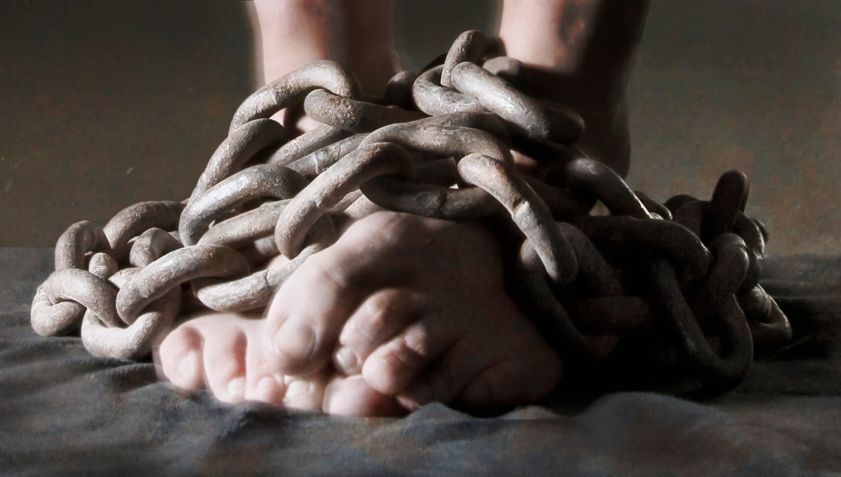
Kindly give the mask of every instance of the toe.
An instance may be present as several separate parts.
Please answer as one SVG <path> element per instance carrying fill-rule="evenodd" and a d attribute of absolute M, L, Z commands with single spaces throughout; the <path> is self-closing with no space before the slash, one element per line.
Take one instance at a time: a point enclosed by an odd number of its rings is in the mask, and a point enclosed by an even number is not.
<path fill-rule="evenodd" d="M 304 376 L 322 369 L 330 359 L 336 345 L 340 331 L 352 312 L 374 290 L 382 288 L 386 285 L 398 286 L 406 281 L 409 272 L 404 260 L 395 259 L 396 250 L 403 250 L 394 243 L 414 229 L 405 224 L 410 220 L 397 214 L 375 214 L 355 222 L 334 245 L 312 256 L 282 285 L 269 308 L 267 320 L 266 346 L 274 352 L 278 370 L 284 374 Z"/>
<path fill-rule="evenodd" d="M 246 398 L 247 400 L 262 402 L 273 405 L 282 405 L 284 396 L 286 389 L 286 385 L 282 376 L 273 374 L 268 374 L 259 377 L 253 385 L 249 387 L 247 385 Z"/>
<path fill-rule="evenodd" d="M 463 339 L 452 346 L 431 366 L 414 380 L 399 396 L 400 403 L 408 409 L 414 409 L 422 405 L 432 402 L 450 403 L 464 388 L 468 383 L 472 382 L 483 369 L 487 368 L 489 359 L 494 359 L 493 355 L 488 353 L 493 349 L 469 339 Z"/>
<path fill-rule="evenodd" d="M 404 289 L 396 288 L 388 288 L 379 291 L 368 297 L 353 313 L 344 326 L 339 337 L 339 345 L 333 355 L 333 362 L 336 369 L 347 375 L 360 374 L 362 364 L 373 351 L 411 323 L 420 318 L 424 308 L 422 296 Z"/>
<path fill-rule="evenodd" d="M 483 371 L 461 391 L 456 400 L 457 406 L 481 412 L 498 412 L 519 405 L 537 402 L 549 395 L 561 378 L 562 368 L 560 360 L 549 351 L 542 359 L 536 360 L 515 356 L 503 360 Z"/>
<path fill-rule="evenodd" d="M 400 406 L 393 397 L 382 394 L 372 389 L 360 375 L 347 377 L 343 376 L 337 376 L 332 379 L 325 390 L 323 409 L 326 413 L 338 415 L 369 417 L 375 417 L 396 416 L 402 413 Z"/>
<path fill-rule="evenodd" d="M 430 326 L 430 320 L 425 319 L 409 326 L 396 337 L 378 348 L 370 355 L 363 365 L 362 374 L 369 385 L 374 389 L 385 394 L 394 395 L 402 391 L 433 361 L 455 342 L 456 337 L 451 334 L 443 333 L 442 327 Z"/>
<path fill-rule="evenodd" d="M 208 329 L 204 336 L 204 344 L 203 363 L 207 385 L 216 398 L 224 402 L 232 403 L 241 401 L 245 398 L 246 382 L 245 354 L 247 343 L 246 336 L 238 326 L 220 326 Z"/>
<path fill-rule="evenodd" d="M 337 255 L 329 249 L 308 259 L 282 286 L 273 300 L 268 312 L 264 346 L 273 352 L 278 372 L 300 376 L 310 374 L 324 367 L 328 360 L 338 338 L 339 331 L 351 312 L 363 299 L 365 292 L 360 286 L 363 282 L 352 280 L 345 272 Z"/>
<path fill-rule="evenodd" d="M 158 351 L 158 357 L 162 373 L 172 384 L 181 389 L 188 390 L 195 390 L 203 387 L 202 338 L 199 332 L 188 322 L 169 333 L 163 341 Z"/>
<path fill-rule="evenodd" d="M 258 401 L 273 405 L 281 405 L 286 387 L 283 376 L 274 372 L 273 366 L 265 359 L 266 355 L 262 347 L 263 341 L 261 337 L 264 327 L 264 320 L 245 320 L 241 327 L 247 336 L 247 345 L 245 355 L 246 381 L 245 399 L 251 401 Z"/>
<path fill-rule="evenodd" d="M 327 378 L 325 373 L 321 372 L 306 378 L 298 378 L 286 377 L 286 387 L 285 394 L 282 401 L 283 406 L 289 409 L 303 411 L 318 412 L 322 411 L 322 405 Z"/>

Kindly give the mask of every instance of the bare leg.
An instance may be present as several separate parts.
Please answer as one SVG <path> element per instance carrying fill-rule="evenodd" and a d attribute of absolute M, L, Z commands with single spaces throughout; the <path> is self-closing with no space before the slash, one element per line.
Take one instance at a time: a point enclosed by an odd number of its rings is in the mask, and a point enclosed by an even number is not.
<path fill-rule="evenodd" d="M 356 0 L 352 2 L 333 0 L 254 0 L 262 47 L 263 70 L 265 81 L 269 82 L 314 60 L 329 59 L 339 62 L 355 74 L 365 92 L 374 95 L 381 93 L 388 79 L 398 68 L 397 56 L 393 46 L 392 5 L 389 0 Z"/>
<path fill-rule="evenodd" d="M 626 175 L 629 166 L 630 144 L 628 121 L 627 87 L 637 48 L 640 41 L 650 0 L 504 0 L 500 34 L 506 45 L 508 55 L 536 68 L 529 74 L 524 75 L 524 88 L 530 93 L 577 110 L 584 118 L 587 128 L 580 145 L 589 155 L 610 165 L 621 174 Z"/>

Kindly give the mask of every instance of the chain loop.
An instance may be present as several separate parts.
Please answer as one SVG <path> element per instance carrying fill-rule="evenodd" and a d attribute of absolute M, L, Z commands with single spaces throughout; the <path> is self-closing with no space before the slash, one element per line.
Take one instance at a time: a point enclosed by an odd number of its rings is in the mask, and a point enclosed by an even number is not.
<path fill-rule="evenodd" d="M 369 132 L 390 124 L 412 121 L 425 117 L 422 113 L 407 110 L 394 106 L 385 106 L 344 97 L 334 94 L 322 89 L 316 89 L 307 95 L 304 101 L 304 109 L 307 115 L 319 122 L 354 133 Z"/>
<path fill-rule="evenodd" d="M 126 246 L 131 239 L 137 236 L 150 228 L 157 227 L 167 230 L 174 230 L 178 228 L 179 218 L 184 207 L 184 203 L 171 201 L 147 201 L 128 206 L 116 214 L 103 228 L 104 233 L 118 260 L 128 253 Z"/>
<path fill-rule="evenodd" d="M 587 158 L 579 158 L 546 170 L 546 176 L 550 184 L 562 185 L 575 191 L 582 191 L 592 194 L 606 206 L 615 215 L 625 215 L 637 218 L 647 219 L 652 217 L 643 203 L 633 192 L 621 177 L 606 164 Z"/>
<path fill-rule="evenodd" d="M 310 240 L 292 260 L 284 258 L 279 264 L 271 263 L 266 267 L 242 278 L 226 282 L 217 280 L 198 279 L 193 281 L 193 288 L 198 299 L 206 306 L 217 311 L 244 311 L 266 306 L 277 288 L 299 267 L 312 255 L 330 246 L 336 240 L 336 232 L 332 220 L 327 216 L 322 216 L 317 221 L 307 236 Z M 273 255 L 277 254 L 276 248 Z"/>
<path fill-rule="evenodd" d="M 85 309 L 91 310 L 95 318 L 109 326 L 117 326 L 120 321 L 115 308 L 116 290 L 106 281 L 84 270 L 70 268 L 53 272 L 37 290 L 31 308 L 31 319 L 34 330 L 41 336 L 63 334 L 78 326 Z"/>
<path fill-rule="evenodd" d="M 498 38 L 489 37 L 480 31 L 474 30 L 468 30 L 459 35 L 453 43 L 446 56 L 443 66 L 440 80 L 440 84 L 444 87 L 450 88 L 454 87 L 451 80 L 451 72 L 456 65 L 463 62 L 480 63 L 486 56 L 496 56 L 504 52 L 504 46 Z"/>
<path fill-rule="evenodd" d="M 358 86 L 352 75 L 336 63 L 328 60 L 321 60 L 306 65 L 274 81 L 259 89 L 248 97 L 239 107 L 233 117 L 229 130 L 229 135 L 247 122 L 260 118 L 268 118 L 275 113 L 300 101 L 311 91 L 317 88 L 322 88 L 344 97 L 356 97 L 358 93 Z"/>
<path fill-rule="evenodd" d="M 494 113 L 507 122 L 515 134 L 538 140 L 570 143 L 579 139 L 585 130 L 583 120 L 579 115 L 567 110 L 547 108 L 481 67 L 472 63 L 464 62 L 455 66 L 452 70 L 451 77 L 454 87 L 462 93 L 474 98 L 485 108 Z"/>
<path fill-rule="evenodd" d="M 147 230 L 133 240 L 129 255 L 129 263 L 136 267 L 144 267 L 167 253 L 182 247 L 182 244 L 170 233 L 160 228 L 154 227 Z"/>
<path fill-rule="evenodd" d="M 174 288 L 159 299 L 151 303 L 137 319 L 134 323 L 125 328 L 104 326 L 92 316 L 92 311 L 88 309 L 82 321 L 80 333 L 84 347 L 94 356 L 121 359 L 137 359 L 149 354 L 154 343 L 160 342 L 168 331 L 176 317 L 181 301 L 180 289 Z M 111 280 L 118 287 L 122 285 L 128 277 L 139 272 L 138 268 L 122 269 L 122 273 Z"/>
<path fill-rule="evenodd" d="M 455 90 L 441 86 L 440 81 L 443 70 L 443 64 L 430 69 L 419 75 L 412 88 L 412 97 L 419 110 L 431 116 L 455 113 L 481 113 L 488 111 L 474 98 Z"/>
<path fill-rule="evenodd" d="M 213 221 L 221 218 L 230 210 L 251 201 L 265 198 L 284 199 L 294 197 L 306 184 L 306 180 L 289 168 L 271 165 L 257 165 L 236 173 L 217 184 L 201 195 L 194 198 L 182 212 L 179 227 L 179 233 L 182 241 L 186 246 L 195 245 Z"/>
<path fill-rule="evenodd" d="M 85 269 L 85 255 L 90 252 L 100 251 L 109 252 L 110 248 L 108 240 L 100 227 L 86 220 L 72 224 L 59 238 L 55 247 L 55 270 L 73 269 Z"/>
<path fill-rule="evenodd" d="M 315 178 L 311 183 L 301 190 L 279 216 L 275 230 L 275 240 L 279 251 L 288 258 L 294 258 L 300 252 L 304 238 L 318 219 L 346 195 L 356 189 L 362 184 L 382 175 L 395 175 L 405 177 L 411 176 L 413 162 L 411 155 L 398 145 L 390 143 L 371 143 L 367 144 L 363 143 L 358 149 L 344 157 L 324 173 Z"/>
<path fill-rule="evenodd" d="M 162 257 L 144 268 L 130 279 L 118 292 L 116 298 L 116 309 L 121 319 L 127 324 L 132 324 L 141 312 L 152 302 L 183 283 L 200 278 L 210 277 L 219 278 L 241 277 L 249 272 L 249 265 L 243 256 L 231 248 L 213 245 L 197 245 L 176 250 Z"/>
<path fill-rule="evenodd" d="M 119 265 L 116 260 L 106 253 L 98 252 L 92 255 L 88 264 L 88 271 L 99 278 L 104 279 L 108 279 L 119 270 Z"/>
<path fill-rule="evenodd" d="M 558 286 L 564 286 L 572 282 L 578 272 L 578 264 L 574 251 L 559 228 L 555 226 L 550 210 L 540 198 L 516 172 L 511 164 L 480 154 L 471 154 L 464 158 L 458 165 L 459 174 L 464 180 L 485 190 L 504 206 L 519 229 L 525 236 L 540 258 L 550 279 Z"/>
<path fill-rule="evenodd" d="M 727 339 L 722 357 L 713 350 L 700 327 L 679 286 L 672 267 L 667 261 L 655 257 L 646 265 L 651 269 L 650 282 L 653 304 L 666 319 L 666 323 L 676 339 L 676 347 L 696 377 L 709 388 L 717 390 L 729 389 L 743 380 L 750 366 L 753 355 L 753 344 L 748 326 L 733 294 L 747 272 L 748 258 L 743 241 L 734 235 L 725 234 L 713 243 L 716 259 L 702 293 L 706 294 L 715 310 L 722 331 L 721 335 Z"/>
<path fill-rule="evenodd" d="M 191 194 L 191 199 L 203 193 L 210 188 L 239 170 L 260 152 L 275 145 L 288 142 L 291 138 L 291 133 L 279 123 L 270 119 L 255 119 L 244 124 L 233 131 L 218 147 L 211 157 L 205 169 L 199 178 Z"/>

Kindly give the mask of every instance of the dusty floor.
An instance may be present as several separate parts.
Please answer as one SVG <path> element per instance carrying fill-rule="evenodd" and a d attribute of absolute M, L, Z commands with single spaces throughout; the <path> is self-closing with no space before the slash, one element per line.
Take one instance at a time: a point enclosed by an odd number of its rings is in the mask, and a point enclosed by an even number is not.
<path fill-rule="evenodd" d="M 100 0 L 61 2 L 2 0 L 0 10 L 0 246 L 49 246 L 68 224 L 86 217 L 102 223 L 120 207 L 142 200 L 184 197 L 226 130 L 230 114 L 252 88 L 252 43 L 245 10 L 240 2 L 204 1 L 123 3 Z M 654 2 L 632 86 L 633 185 L 662 199 L 680 191 L 706 196 L 718 174 L 734 166 L 748 173 L 754 184 L 750 212 L 766 219 L 771 228 L 774 253 L 841 251 L 841 215 L 836 206 L 841 194 L 836 184 L 841 178 L 841 13 L 837 1 L 711 0 L 704 2 Z M 397 1 L 399 45 L 409 66 L 417 66 L 445 47 L 457 33 L 467 28 L 486 28 L 494 23 L 494 2 L 401 1 Z"/>

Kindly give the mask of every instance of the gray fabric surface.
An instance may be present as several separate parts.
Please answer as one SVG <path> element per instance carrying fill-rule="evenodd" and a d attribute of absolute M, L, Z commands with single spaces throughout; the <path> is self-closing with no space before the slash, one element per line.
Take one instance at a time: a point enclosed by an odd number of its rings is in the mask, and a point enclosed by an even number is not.
<path fill-rule="evenodd" d="M 722 397 L 695 400 L 648 392 L 617 391 L 571 399 L 559 398 L 553 407 L 526 407 L 497 418 L 473 418 L 439 405 L 429 405 L 403 419 L 353 419 L 289 413 L 259 405 L 222 406 L 206 393 L 181 395 L 168 384 L 157 382 L 152 364 L 89 357 L 77 337 L 38 338 L 29 327 L 29 304 L 35 288 L 51 269 L 51 249 L 0 248 L 0 474 L 25 475 L 123 474 L 290 475 L 490 474 L 495 475 L 627 474 L 650 475 L 787 475 L 841 470 L 841 371 L 837 336 L 841 314 L 841 260 L 833 257 L 795 257 L 771 261 L 764 282 L 791 317 L 797 342 L 777 356 L 757 362 L 745 383 Z"/>

